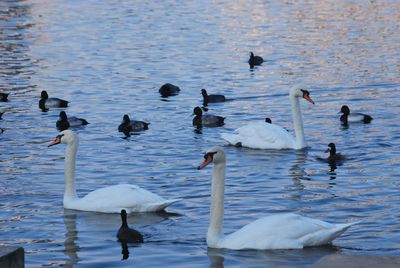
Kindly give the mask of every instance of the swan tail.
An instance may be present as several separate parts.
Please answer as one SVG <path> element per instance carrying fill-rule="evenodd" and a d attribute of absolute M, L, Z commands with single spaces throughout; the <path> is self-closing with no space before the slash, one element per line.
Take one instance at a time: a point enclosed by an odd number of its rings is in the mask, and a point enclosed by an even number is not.
<path fill-rule="evenodd" d="M 170 199 L 168 200 L 164 200 L 164 201 L 152 204 L 147 208 L 149 212 L 150 211 L 154 212 L 158 211 L 161 211 L 168 207 L 169 206 L 177 202 L 183 200 L 181 199 Z"/>
<path fill-rule="evenodd" d="M 237 146 L 236 145 L 242 142 L 239 140 L 239 136 L 236 134 L 222 133 L 221 136 L 221 138 L 228 142 L 229 144 Z"/>
<path fill-rule="evenodd" d="M 353 222 L 341 224 L 336 224 L 336 226 L 340 229 L 341 233 L 340 234 L 344 232 L 349 228 L 354 225 L 358 224 L 362 221 L 355 221 L 357 222 Z"/>
<path fill-rule="evenodd" d="M 357 222 L 355 222 L 343 224 L 337 224 L 335 229 L 333 230 L 331 235 L 327 242 L 323 244 L 326 244 L 331 243 L 334 239 L 342 234 L 348 229 L 352 226 L 359 223 L 359 221 Z"/>
<path fill-rule="evenodd" d="M 342 234 L 349 228 L 354 225 L 360 223 L 359 220 L 358 222 L 354 222 L 343 224 L 336 224 L 333 228 L 326 230 L 328 229 L 323 229 L 315 233 L 307 235 L 301 239 L 301 243 L 302 243 L 304 247 L 325 245 L 330 243 L 336 238 Z"/>

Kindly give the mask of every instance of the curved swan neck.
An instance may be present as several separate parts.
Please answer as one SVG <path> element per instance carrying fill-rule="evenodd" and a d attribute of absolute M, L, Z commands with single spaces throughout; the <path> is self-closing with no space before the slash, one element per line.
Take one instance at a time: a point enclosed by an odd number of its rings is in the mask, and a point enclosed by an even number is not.
<path fill-rule="evenodd" d="M 207 235 L 207 243 L 209 247 L 217 247 L 218 243 L 223 236 L 223 227 L 224 205 L 224 191 L 225 169 L 225 162 L 214 164 L 213 170 L 211 190 L 211 203 L 210 218 L 210 222 Z"/>
<path fill-rule="evenodd" d="M 78 198 L 76 193 L 75 180 L 75 172 L 76 156 L 79 142 L 77 136 L 72 143 L 67 144 L 65 154 L 65 162 L 64 179 L 65 185 L 64 198 L 64 202 Z"/>
<path fill-rule="evenodd" d="M 296 143 L 296 149 L 300 149 L 306 147 L 306 144 L 304 134 L 303 124 L 302 117 L 299 100 L 298 97 L 294 96 L 295 95 L 290 95 L 290 99 L 292 111 L 292 117 L 294 128 Z"/>

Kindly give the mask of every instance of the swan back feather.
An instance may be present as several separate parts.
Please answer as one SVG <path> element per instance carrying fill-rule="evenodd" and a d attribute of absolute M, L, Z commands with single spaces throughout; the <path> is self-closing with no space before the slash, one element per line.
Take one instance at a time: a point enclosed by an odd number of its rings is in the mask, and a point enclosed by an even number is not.
<path fill-rule="evenodd" d="M 331 243 L 334 239 L 345 231 L 351 226 L 358 222 L 343 224 L 333 224 L 319 220 L 305 217 L 292 213 L 282 213 L 261 218 L 245 226 L 233 233 L 224 237 L 220 244 L 221 248 L 240 249 L 294 249 L 306 247 L 323 245 Z"/>
<path fill-rule="evenodd" d="M 257 149 L 300 149 L 306 147 L 306 144 L 300 107 L 299 98 L 303 98 L 313 104 L 315 103 L 311 98 L 309 93 L 303 86 L 297 86 L 289 89 L 289 97 L 291 105 L 291 110 L 295 137 L 288 134 L 284 128 L 263 122 L 257 123 L 252 123 L 238 129 L 232 134 L 223 133 L 221 137 L 229 143 L 236 146 L 239 145 L 250 148 Z"/>
<path fill-rule="evenodd" d="M 279 149 L 296 148 L 296 142 L 294 137 L 285 129 L 277 125 L 273 124 L 268 124 L 264 122 L 254 122 L 236 129 L 233 133 L 222 133 L 221 137 L 229 143 L 233 145 L 237 145 L 239 143 L 245 147 L 257 149 Z"/>

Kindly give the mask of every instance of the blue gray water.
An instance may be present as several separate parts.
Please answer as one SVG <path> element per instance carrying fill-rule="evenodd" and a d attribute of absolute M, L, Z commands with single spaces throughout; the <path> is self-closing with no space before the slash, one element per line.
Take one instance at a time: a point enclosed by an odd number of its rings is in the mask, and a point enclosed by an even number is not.
<path fill-rule="evenodd" d="M 283 267 L 307 267 L 325 255 L 335 253 L 384 255 L 400 255 L 399 135 L 400 7 L 396 1 L 261 1 L 93 1 L 71 1 L 9 0 L 0 2 L 0 92 L 10 92 L 9 101 L 0 103 L 0 110 L 5 112 L 0 124 L 4 131 L 0 136 L 0 245 L 24 246 L 26 253 L 26 266 L 107 267 Z M 225 146 L 228 159 L 225 208 L 225 229 L 228 233 L 261 216 L 289 211 L 332 222 L 363 221 L 350 229 L 330 246 L 297 250 L 251 251 L 212 250 L 207 248 L 205 236 L 208 227 L 211 168 L 200 171 L 195 170 L 207 148 L 216 145 L 226 145 L 219 136 L 251 121 L 262 120 L 266 117 L 292 131 L 287 90 L 295 84 L 303 84 L 309 87 L 315 106 L 302 101 L 303 117 L 309 148 L 305 150 L 264 151 Z M 77 130 L 80 136 L 77 169 L 77 183 L 79 196 L 100 187 L 121 183 L 137 184 L 166 198 L 183 198 L 168 209 L 169 213 L 129 215 L 129 223 L 145 235 L 145 244 L 129 246 L 129 258 L 122 261 L 121 246 L 114 237 L 120 224 L 119 215 L 64 210 L 62 206 L 64 146 L 47 148 L 47 144 L 58 134 L 55 125 L 60 109 L 43 112 L 37 107 L 41 90 L 47 90 L 50 96 L 71 100 L 66 114 L 84 118 L 92 124 Z M 227 117 L 225 127 L 197 130 L 192 127 L 192 109 L 201 103 L 200 88 L 206 88 L 209 92 L 225 94 L 230 102 L 209 105 L 209 112 Z M 375 117 L 370 125 L 357 124 L 344 129 L 339 123 L 337 112 L 344 103 L 353 110 L 367 113 Z M 151 122 L 149 131 L 126 138 L 116 130 L 125 112 L 133 118 Z M 338 151 L 349 158 L 332 172 L 328 164 L 318 160 L 329 142 L 336 142 Z M 163 100 L 158 93 L 159 86 L 167 82 L 179 85 L 181 94 Z M 247 61 L 250 50 L 267 59 L 263 65 L 250 71 Z"/>

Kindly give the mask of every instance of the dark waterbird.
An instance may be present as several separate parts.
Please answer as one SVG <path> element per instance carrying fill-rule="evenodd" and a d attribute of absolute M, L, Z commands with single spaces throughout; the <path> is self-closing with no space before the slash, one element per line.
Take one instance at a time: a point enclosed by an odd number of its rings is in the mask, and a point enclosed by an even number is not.
<path fill-rule="evenodd" d="M 117 233 L 117 237 L 120 242 L 131 243 L 142 243 L 144 242 L 142 234 L 135 230 L 136 229 L 129 228 L 128 224 L 127 223 L 127 215 L 126 210 L 122 209 L 120 214 L 121 216 L 122 224 Z"/>
<path fill-rule="evenodd" d="M 49 98 L 48 94 L 47 92 L 43 90 L 41 93 L 41 98 L 39 101 L 39 108 L 43 110 L 45 110 L 49 108 L 59 108 L 68 107 L 68 101 L 58 98 Z"/>
<path fill-rule="evenodd" d="M 349 108 L 347 105 L 343 105 L 341 108 L 340 113 L 342 113 L 340 120 L 341 121 L 343 125 L 347 125 L 350 123 L 354 123 L 358 122 L 365 123 L 369 123 L 371 122 L 373 118 L 369 115 L 361 113 L 351 113 Z"/>
<path fill-rule="evenodd" d="M 207 103 L 213 103 L 224 102 L 226 99 L 224 95 L 218 94 L 211 94 L 209 95 L 206 90 L 207 89 L 201 89 L 201 93 L 203 97 L 203 105 L 206 106 L 209 104 Z"/>
<path fill-rule="evenodd" d="M 253 52 L 250 52 L 250 57 L 248 61 L 248 62 L 250 66 L 250 68 L 254 68 L 254 66 L 256 66 L 261 65 L 264 61 L 262 57 L 260 56 L 255 56 Z"/>
<path fill-rule="evenodd" d="M 192 122 L 194 126 L 201 127 L 218 127 L 224 125 L 224 117 L 208 114 L 203 115 L 203 110 L 199 107 L 198 106 L 194 108 L 193 113 L 195 116 Z"/>
<path fill-rule="evenodd" d="M 131 120 L 127 114 L 126 113 L 123 117 L 122 123 L 119 125 L 118 130 L 119 132 L 123 132 L 124 134 L 129 135 L 130 132 L 136 132 L 140 131 L 147 130 L 150 123 L 147 123 L 143 121 Z"/>
<path fill-rule="evenodd" d="M 345 160 L 345 156 L 341 154 L 336 152 L 336 147 L 335 143 L 329 143 L 328 145 L 328 149 L 324 152 L 329 152 L 329 155 L 326 160 L 328 161 L 326 162 L 334 162 L 341 161 Z"/>
<path fill-rule="evenodd" d="M 179 87 L 169 83 L 165 83 L 159 90 L 159 94 L 160 93 L 162 97 L 166 97 L 171 96 L 178 95 L 180 91 L 180 89 Z"/>
<path fill-rule="evenodd" d="M 8 100 L 8 95 L 10 94 L 6 93 L 0 93 L 0 101 L 3 102 L 7 102 Z"/>
<path fill-rule="evenodd" d="M 331 171 L 332 171 L 337 168 L 335 167 L 338 165 L 340 166 L 346 158 L 345 156 L 339 153 L 337 153 L 335 143 L 330 143 L 329 142 L 328 147 L 325 151 L 325 153 L 329 153 L 329 156 L 325 158 L 323 157 L 317 157 L 317 159 L 322 160 L 320 161 L 327 162 L 331 167 Z"/>
<path fill-rule="evenodd" d="M 61 111 L 59 115 L 59 120 L 57 120 L 56 125 L 57 129 L 61 131 L 68 129 L 70 127 L 77 127 L 89 124 L 90 123 L 86 120 L 81 118 L 73 117 L 75 116 L 69 117 L 67 117 L 67 115 L 65 111 Z"/>

